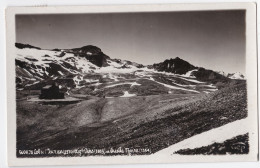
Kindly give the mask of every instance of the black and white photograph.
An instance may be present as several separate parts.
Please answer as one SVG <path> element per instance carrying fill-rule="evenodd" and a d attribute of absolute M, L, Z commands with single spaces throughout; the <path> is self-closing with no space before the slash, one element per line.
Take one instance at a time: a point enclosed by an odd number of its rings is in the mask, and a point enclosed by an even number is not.
<path fill-rule="evenodd" d="M 222 156 L 247 158 L 251 160 L 257 159 L 257 141 L 256 117 L 258 112 L 249 107 L 257 107 L 250 101 L 256 97 L 249 98 L 249 88 L 255 91 L 248 79 L 252 77 L 248 70 L 247 41 L 247 9 L 181 10 L 119 12 L 67 13 L 39 13 L 15 13 L 13 25 L 15 41 L 12 45 L 12 65 L 14 73 L 13 80 L 14 103 L 15 139 L 15 154 L 16 159 L 63 158 L 82 158 L 103 157 L 107 158 L 126 157 L 148 157 L 163 156 L 167 158 L 184 157 L 215 157 Z M 253 158 L 246 157 L 253 152 Z M 254 63 L 251 68 L 255 71 Z"/>

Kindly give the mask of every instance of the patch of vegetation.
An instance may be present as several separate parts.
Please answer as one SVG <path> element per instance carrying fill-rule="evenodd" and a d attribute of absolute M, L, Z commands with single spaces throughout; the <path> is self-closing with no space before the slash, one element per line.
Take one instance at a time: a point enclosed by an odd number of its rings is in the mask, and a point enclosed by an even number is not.
<path fill-rule="evenodd" d="M 222 143 L 214 143 L 210 145 L 201 147 L 200 148 L 190 149 L 182 149 L 174 153 L 177 153 L 175 154 L 188 155 L 196 155 L 200 154 L 205 155 L 216 155 L 235 154 L 248 154 L 249 152 L 249 145 L 248 140 L 248 138 L 249 140 L 248 133 L 246 134 L 237 136 L 231 139 L 229 139 L 225 141 Z"/>

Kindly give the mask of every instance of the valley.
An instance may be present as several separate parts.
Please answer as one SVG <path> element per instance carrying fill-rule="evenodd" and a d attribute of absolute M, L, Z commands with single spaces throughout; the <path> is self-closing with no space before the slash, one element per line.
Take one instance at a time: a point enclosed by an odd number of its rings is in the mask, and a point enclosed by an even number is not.
<path fill-rule="evenodd" d="M 86 46 L 81 48 L 45 50 L 28 45 L 16 44 L 17 48 L 16 67 L 16 91 L 17 113 L 17 157 L 38 157 L 63 156 L 63 154 L 56 154 L 48 155 L 43 153 L 39 155 L 21 154 L 20 150 L 48 149 L 53 150 L 70 150 L 86 148 L 91 149 L 105 149 L 105 150 L 122 148 L 135 149 L 149 149 L 143 153 L 132 153 L 141 155 L 153 154 L 159 151 L 193 136 L 224 125 L 247 117 L 247 98 L 246 81 L 239 76 L 239 79 L 230 78 L 217 72 L 193 65 L 177 57 L 157 64 L 147 66 L 129 61 L 111 58 L 103 53 L 100 49 L 94 46 Z M 42 87 L 57 83 L 60 91 L 65 95 L 65 99 L 53 99 L 49 100 L 39 99 Z M 107 155 L 130 155 L 124 152 Z M 82 155 L 84 156 L 95 155 L 103 155 L 96 153 Z M 75 153 L 67 156 L 80 156 Z"/>

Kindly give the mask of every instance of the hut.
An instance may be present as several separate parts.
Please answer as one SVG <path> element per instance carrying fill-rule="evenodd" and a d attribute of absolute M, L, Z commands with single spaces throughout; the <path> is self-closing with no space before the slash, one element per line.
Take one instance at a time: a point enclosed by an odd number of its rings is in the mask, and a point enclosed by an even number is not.
<path fill-rule="evenodd" d="M 59 88 L 55 82 L 54 84 L 50 85 L 48 85 L 44 86 L 41 90 L 41 95 L 40 93 L 39 99 L 64 99 L 64 93 L 61 93 L 59 89 Z"/>

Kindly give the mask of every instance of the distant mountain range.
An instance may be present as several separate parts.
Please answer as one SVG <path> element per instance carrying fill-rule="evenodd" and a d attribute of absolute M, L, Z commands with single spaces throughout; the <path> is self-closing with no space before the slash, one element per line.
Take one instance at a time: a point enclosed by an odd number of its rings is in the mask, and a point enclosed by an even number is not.
<path fill-rule="evenodd" d="M 241 80 L 245 79 L 245 77 L 242 73 L 238 72 L 232 73 L 226 73 L 222 71 L 220 71 L 216 72 L 222 75 L 231 79 L 241 79 Z"/>
<path fill-rule="evenodd" d="M 59 81 L 59 83 L 66 83 L 66 88 L 79 88 L 86 87 L 91 83 L 97 83 L 102 84 L 102 81 L 109 81 L 112 79 L 114 82 L 123 81 L 122 74 L 128 74 L 124 81 L 132 79 L 139 79 L 141 78 L 140 74 L 144 74 L 142 79 L 150 80 L 159 74 L 164 74 L 164 77 L 169 80 L 166 76 L 170 74 L 179 79 L 179 83 L 175 81 L 176 87 L 185 88 L 191 88 L 192 84 L 204 83 L 211 84 L 224 83 L 224 84 L 232 82 L 232 80 L 243 80 L 244 76 L 241 73 L 227 74 L 223 72 L 217 72 L 207 69 L 201 67 L 197 67 L 178 57 L 172 59 L 168 59 L 160 63 L 156 63 L 152 65 L 144 66 L 144 65 L 126 60 L 114 59 L 103 53 L 101 49 L 95 46 L 91 45 L 84 46 L 80 48 L 66 49 L 43 49 L 27 44 L 16 43 L 17 53 L 15 61 L 16 65 L 16 79 L 17 89 L 23 89 L 35 87 L 39 87 L 45 84 L 49 81 Z M 184 80 L 190 80 L 191 86 L 180 86 L 186 83 Z M 157 78 L 157 83 L 162 79 Z M 109 77 L 105 76 L 106 74 L 110 75 Z M 169 82 L 163 84 L 169 84 Z"/>

